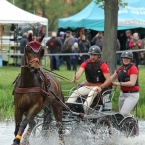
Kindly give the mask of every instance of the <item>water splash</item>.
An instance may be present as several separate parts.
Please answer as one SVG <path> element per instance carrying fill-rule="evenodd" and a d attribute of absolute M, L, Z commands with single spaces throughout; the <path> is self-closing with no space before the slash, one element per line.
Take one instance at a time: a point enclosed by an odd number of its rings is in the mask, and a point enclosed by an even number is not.
<path fill-rule="evenodd" d="M 102 134 L 96 133 L 98 134 L 92 134 L 91 130 L 87 128 L 92 128 L 93 126 L 94 125 L 79 124 L 79 126 L 73 126 L 73 128 L 70 127 L 72 126 L 68 126 L 65 130 L 64 137 L 65 143 L 63 144 L 61 142 L 61 145 L 104 145 L 104 144 L 109 145 L 129 145 L 127 144 L 136 145 L 144 145 L 145 143 L 145 135 L 140 135 L 133 138 L 127 138 L 123 136 L 120 132 L 114 129 L 112 129 L 112 133 L 111 138 L 107 135 L 106 134 Z M 55 130 L 48 130 L 44 132 L 38 137 L 37 138 L 31 137 L 30 138 L 29 143 L 30 141 L 30 145 L 41 145 L 39 144 L 48 145 L 60 145 L 60 143 L 57 130 L 53 129 Z M 45 133 L 45 136 L 41 136 L 42 134 L 44 135 Z"/>

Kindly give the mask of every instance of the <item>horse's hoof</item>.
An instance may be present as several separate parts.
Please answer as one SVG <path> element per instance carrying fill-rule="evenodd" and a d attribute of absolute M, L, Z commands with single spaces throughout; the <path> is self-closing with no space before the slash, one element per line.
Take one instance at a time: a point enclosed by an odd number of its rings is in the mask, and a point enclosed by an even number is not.
<path fill-rule="evenodd" d="M 12 145 L 20 145 L 20 140 L 16 138 L 16 140 L 15 138 Z"/>

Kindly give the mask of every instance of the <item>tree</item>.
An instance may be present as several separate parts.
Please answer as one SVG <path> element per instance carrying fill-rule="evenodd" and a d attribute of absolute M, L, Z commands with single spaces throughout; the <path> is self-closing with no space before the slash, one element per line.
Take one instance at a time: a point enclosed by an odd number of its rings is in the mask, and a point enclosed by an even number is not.
<path fill-rule="evenodd" d="M 102 58 L 108 63 L 111 73 L 112 74 L 113 74 L 115 67 L 114 62 L 116 55 L 115 57 L 116 52 L 117 42 L 117 34 L 118 18 L 118 14 L 119 6 L 125 7 L 128 4 L 126 3 L 122 3 L 122 0 L 96 0 L 96 4 L 98 4 L 102 3 L 103 4 L 98 7 L 103 8 L 104 8 L 105 15 L 104 26 L 104 37 L 102 53 Z"/>
<path fill-rule="evenodd" d="M 61 18 L 67 17 L 79 12 L 81 10 L 91 2 L 92 0 L 58 0 L 24 0 L 15 0 L 15 5 L 21 8 L 22 9 L 37 15 L 42 15 L 44 17 L 48 18 L 48 21 L 49 31 L 52 31 L 57 30 L 58 19 Z M 7 1 L 11 2 L 11 0 L 9 0 Z"/>

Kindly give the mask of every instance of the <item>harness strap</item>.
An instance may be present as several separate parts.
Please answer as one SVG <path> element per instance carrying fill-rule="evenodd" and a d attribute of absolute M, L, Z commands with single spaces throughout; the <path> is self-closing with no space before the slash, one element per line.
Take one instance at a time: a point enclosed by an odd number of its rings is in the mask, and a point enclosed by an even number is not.
<path fill-rule="evenodd" d="M 15 93 L 21 93 L 19 94 L 24 93 L 37 93 L 41 92 L 41 88 L 40 87 L 36 87 L 24 88 L 20 88 L 16 87 L 14 90 Z"/>

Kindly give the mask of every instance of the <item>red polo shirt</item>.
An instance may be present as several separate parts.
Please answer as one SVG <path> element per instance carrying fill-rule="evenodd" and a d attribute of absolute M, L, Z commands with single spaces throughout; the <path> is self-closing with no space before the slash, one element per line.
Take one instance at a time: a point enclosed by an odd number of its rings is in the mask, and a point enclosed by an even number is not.
<path fill-rule="evenodd" d="M 101 70 L 103 74 L 110 73 L 110 71 L 108 65 L 104 62 L 103 62 L 100 67 Z M 86 69 L 86 61 L 82 63 L 80 67 L 84 69 Z M 90 58 L 89 60 L 88 58 L 88 63 L 93 63 L 91 64 L 95 63 L 97 62 L 91 62 Z"/>
<path fill-rule="evenodd" d="M 120 86 L 120 89 L 123 91 L 132 91 L 130 90 L 138 91 L 139 90 L 139 86 L 125 87 L 127 86 Z M 130 67 L 131 68 L 127 71 L 127 75 L 131 76 L 129 75 L 134 74 L 138 75 L 138 71 L 137 67 L 133 65 L 134 66 Z M 120 70 L 120 66 L 116 71 L 117 75 L 118 74 Z M 124 69 L 124 66 L 122 66 L 122 69 Z"/>

